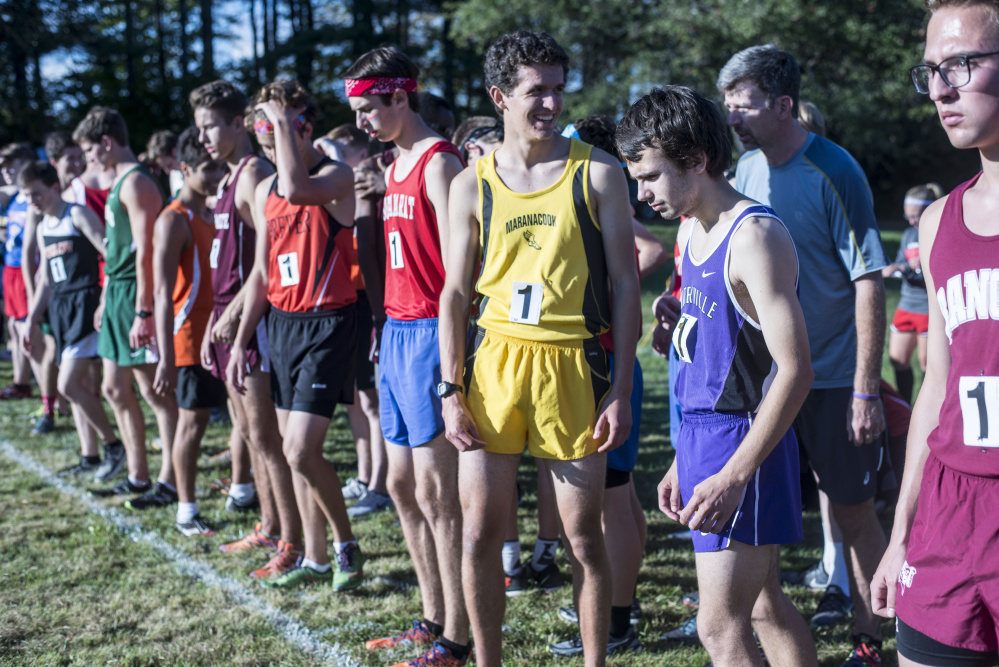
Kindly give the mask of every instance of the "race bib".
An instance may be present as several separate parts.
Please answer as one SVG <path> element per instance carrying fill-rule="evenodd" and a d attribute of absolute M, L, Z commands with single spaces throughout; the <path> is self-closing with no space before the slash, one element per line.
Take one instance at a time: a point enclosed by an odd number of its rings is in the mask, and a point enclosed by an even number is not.
<path fill-rule="evenodd" d="M 278 255 L 278 266 L 281 278 L 281 286 L 293 286 L 300 283 L 299 265 L 296 252 Z"/>
<path fill-rule="evenodd" d="M 966 376 L 959 379 L 959 397 L 963 420 L 964 445 L 980 447 L 999 447 L 999 377 L 991 376 Z"/>
<path fill-rule="evenodd" d="M 539 283 L 533 283 L 513 281 L 509 319 L 512 323 L 517 323 L 535 325 L 539 324 L 543 293 L 543 285 Z"/>

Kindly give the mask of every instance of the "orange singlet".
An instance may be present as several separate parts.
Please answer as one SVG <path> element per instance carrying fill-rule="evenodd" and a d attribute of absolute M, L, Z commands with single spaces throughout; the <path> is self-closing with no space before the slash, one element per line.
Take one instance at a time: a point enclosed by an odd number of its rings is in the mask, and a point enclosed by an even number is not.
<path fill-rule="evenodd" d="M 192 243 L 181 255 L 173 294 L 174 312 L 174 347 L 177 367 L 200 365 L 200 348 L 213 308 L 213 294 L 211 280 L 210 255 L 215 233 L 214 223 L 206 221 L 177 200 L 172 200 L 166 208 L 182 214 L 188 222 L 192 236 Z"/>

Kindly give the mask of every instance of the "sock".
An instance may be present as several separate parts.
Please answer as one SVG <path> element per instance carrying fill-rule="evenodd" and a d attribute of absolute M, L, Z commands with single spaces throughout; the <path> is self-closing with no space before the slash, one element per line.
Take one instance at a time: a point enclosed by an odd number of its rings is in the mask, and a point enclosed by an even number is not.
<path fill-rule="evenodd" d="M 424 618 L 422 622 L 425 627 L 436 637 L 440 638 L 443 634 L 443 626 L 430 621 Z"/>
<path fill-rule="evenodd" d="M 559 541 L 557 538 L 553 540 L 549 540 L 538 538 L 536 542 L 531 564 L 534 571 L 538 573 L 551 563 L 554 562 L 556 550 Z"/>
<path fill-rule="evenodd" d="M 30 391 L 32 385 L 28 384 L 20 384 L 14 383 L 14 386 L 18 389 L 23 391 L 26 390 Z"/>
<path fill-rule="evenodd" d="M 833 543 L 833 548 L 834 564 L 831 570 L 826 569 L 830 576 L 830 585 L 837 585 L 845 594 L 850 595 L 849 577 L 845 560 L 845 554 L 842 542 Z"/>
<path fill-rule="evenodd" d="M 179 502 L 177 512 L 177 523 L 181 524 L 190 522 L 194 517 L 198 515 L 198 504 L 195 502 Z"/>
<path fill-rule="evenodd" d="M 439 641 L 440 644 L 451 652 L 452 656 L 459 660 L 463 660 L 468 656 L 471 651 L 471 644 L 463 646 L 447 639 L 441 635 Z"/>
<path fill-rule="evenodd" d="M 343 542 L 333 542 L 333 546 L 335 554 L 340 554 L 346 546 L 351 545 L 357 546 L 357 542 L 355 539 L 351 541 Z"/>
<path fill-rule="evenodd" d="M 510 576 L 517 573 L 521 568 L 520 560 L 521 552 L 521 546 L 518 539 L 510 541 L 505 541 L 502 548 L 502 559 L 504 574 Z"/>
<path fill-rule="evenodd" d="M 84 463 L 91 465 L 95 465 L 100 464 L 101 460 L 99 455 L 94 455 L 92 456 L 82 456 L 81 458 Z"/>
<path fill-rule="evenodd" d="M 124 447 L 124 446 L 121 440 L 112 440 L 114 441 L 106 442 L 104 443 L 105 447 Z"/>
<path fill-rule="evenodd" d="M 167 482 L 161 480 L 157 480 L 157 483 L 175 495 L 177 492 L 175 486 Z"/>
<path fill-rule="evenodd" d="M 897 387 L 899 392 L 906 401 L 911 404 L 912 400 L 912 393 L 914 385 L 914 373 L 911 367 L 903 369 L 899 368 L 895 368 L 895 374 Z"/>
<path fill-rule="evenodd" d="M 234 499 L 235 502 L 244 504 L 252 500 L 255 492 L 255 487 L 253 483 L 246 483 L 244 484 L 232 484 L 229 489 L 229 496 Z"/>
<path fill-rule="evenodd" d="M 627 632 L 630 626 L 630 605 L 628 606 L 612 606 L 611 611 L 610 637 L 621 638 Z"/>
<path fill-rule="evenodd" d="M 144 489 L 150 486 L 150 481 L 140 481 L 133 478 L 129 475 L 128 478 L 129 483 L 134 487 Z"/>
<path fill-rule="evenodd" d="M 54 397 L 51 395 L 47 395 L 43 394 L 41 398 L 42 398 L 43 409 L 43 413 L 48 416 L 52 416 L 54 412 Z"/>
<path fill-rule="evenodd" d="M 328 563 L 321 565 L 312 560 L 306 558 L 302 560 L 301 566 L 310 568 L 314 571 L 321 573 L 329 572 L 332 564 Z"/>

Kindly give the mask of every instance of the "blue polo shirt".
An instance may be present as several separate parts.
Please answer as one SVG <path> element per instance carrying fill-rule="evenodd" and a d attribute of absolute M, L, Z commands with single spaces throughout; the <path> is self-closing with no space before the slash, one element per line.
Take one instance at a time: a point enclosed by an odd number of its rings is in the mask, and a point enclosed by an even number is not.
<path fill-rule="evenodd" d="M 866 178 L 859 165 L 845 149 L 820 136 L 811 133 L 801 148 L 782 165 L 769 165 L 761 150 L 746 152 L 738 162 L 735 186 L 739 192 L 774 209 L 790 232 L 799 260 L 799 293 L 808 335 L 816 389 L 852 386 L 856 364 L 855 289 L 853 281 L 867 274 L 879 271 L 889 264 L 874 215 L 872 194 Z"/>

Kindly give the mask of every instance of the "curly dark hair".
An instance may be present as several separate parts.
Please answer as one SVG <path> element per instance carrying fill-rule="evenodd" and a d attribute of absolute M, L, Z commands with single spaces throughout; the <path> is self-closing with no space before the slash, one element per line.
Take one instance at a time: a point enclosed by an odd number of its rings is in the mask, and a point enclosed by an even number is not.
<path fill-rule="evenodd" d="M 570 59 L 567 53 L 548 33 L 522 30 L 502 36 L 490 46 L 486 54 L 484 73 L 485 87 L 488 92 L 494 85 L 507 95 L 520 83 L 520 66 L 543 65 L 561 65 L 565 76 L 568 72 Z"/>
<path fill-rule="evenodd" d="M 189 96 L 189 102 L 192 109 L 204 108 L 211 110 L 218 110 L 227 123 L 231 123 L 236 117 L 243 115 L 248 102 L 245 94 L 236 86 L 226 81 L 217 80 L 202 85 L 192 91 Z"/>

